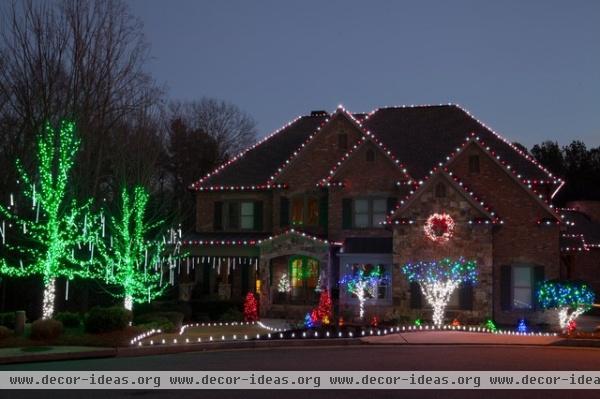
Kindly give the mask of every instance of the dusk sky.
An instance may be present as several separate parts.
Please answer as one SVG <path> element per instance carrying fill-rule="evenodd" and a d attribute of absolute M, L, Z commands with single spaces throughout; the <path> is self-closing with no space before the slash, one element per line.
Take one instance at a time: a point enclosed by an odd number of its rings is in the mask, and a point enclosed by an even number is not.
<path fill-rule="evenodd" d="M 565 145 L 574 139 L 583 140 L 589 146 L 600 146 L 600 1 L 359 1 L 198 1 L 130 0 L 133 13 L 142 19 L 153 56 L 149 69 L 158 80 L 166 84 L 172 99 L 196 99 L 205 96 L 226 100 L 237 105 L 256 119 L 261 137 L 298 115 L 321 109 L 332 111 L 340 103 L 353 112 L 361 112 L 388 105 L 458 103 L 505 137 L 529 146 L 549 138 Z"/>

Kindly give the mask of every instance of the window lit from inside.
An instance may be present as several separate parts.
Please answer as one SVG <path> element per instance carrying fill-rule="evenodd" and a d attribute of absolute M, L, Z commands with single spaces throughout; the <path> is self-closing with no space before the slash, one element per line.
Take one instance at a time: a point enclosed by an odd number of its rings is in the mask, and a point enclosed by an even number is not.
<path fill-rule="evenodd" d="M 293 300 L 313 301 L 316 297 L 315 289 L 317 286 L 319 275 L 319 262 L 312 258 L 304 256 L 295 256 L 290 259 L 289 267 L 290 269 L 290 274 L 291 296 Z"/>

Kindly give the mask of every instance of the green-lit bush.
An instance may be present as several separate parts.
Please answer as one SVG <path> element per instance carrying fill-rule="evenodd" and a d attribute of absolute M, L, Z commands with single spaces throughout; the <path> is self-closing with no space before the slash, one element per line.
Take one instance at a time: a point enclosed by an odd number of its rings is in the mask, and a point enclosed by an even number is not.
<path fill-rule="evenodd" d="M 132 318 L 132 312 L 118 306 L 105 308 L 99 307 L 91 309 L 86 318 L 84 324 L 86 332 L 97 333 L 116 331 L 125 329 L 129 324 Z"/>
<path fill-rule="evenodd" d="M 60 321 L 52 319 L 39 319 L 32 323 L 31 328 L 31 339 L 38 339 L 42 340 L 59 338 L 63 331 L 63 325 Z"/>

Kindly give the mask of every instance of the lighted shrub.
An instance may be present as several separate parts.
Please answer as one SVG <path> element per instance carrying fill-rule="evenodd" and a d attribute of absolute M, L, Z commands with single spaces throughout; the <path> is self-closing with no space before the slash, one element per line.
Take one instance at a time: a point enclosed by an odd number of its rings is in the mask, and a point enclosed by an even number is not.
<path fill-rule="evenodd" d="M 58 338 L 63 332 L 63 325 L 60 321 L 52 319 L 40 319 L 32 323 L 31 328 L 31 338 L 41 340 L 54 339 Z"/>
<path fill-rule="evenodd" d="M 91 309 L 86 318 L 84 324 L 86 332 L 95 333 L 99 333 L 123 330 L 128 326 L 132 318 L 131 312 L 121 307 L 116 306 L 106 308 L 98 307 Z"/>

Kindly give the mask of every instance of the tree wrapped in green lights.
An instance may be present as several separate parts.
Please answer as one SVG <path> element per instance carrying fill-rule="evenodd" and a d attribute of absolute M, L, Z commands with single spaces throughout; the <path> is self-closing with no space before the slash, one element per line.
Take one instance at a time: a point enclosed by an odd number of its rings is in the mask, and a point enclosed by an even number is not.
<path fill-rule="evenodd" d="M 160 229 L 162 221 L 153 223 L 148 220 L 147 212 L 149 193 L 142 187 L 136 186 L 131 194 L 126 188 L 122 190 L 120 208 L 116 215 L 109 217 L 108 227 L 111 240 L 104 240 L 98 251 L 103 261 L 103 267 L 96 273 L 108 283 L 121 289 L 112 295 L 123 299 L 125 308 L 131 311 L 134 303 L 150 302 L 164 292 L 166 286 L 163 282 L 163 264 L 167 263 L 172 270 L 174 264 L 181 255 L 177 254 L 167 255 L 166 242 L 158 238 L 156 231 Z"/>
<path fill-rule="evenodd" d="M 595 299 L 595 295 L 588 285 L 582 282 L 570 281 L 549 280 L 542 283 L 538 288 L 537 293 L 538 301 L 543 309 L 555 309 L 558 314 L 559 326 L 564 330 L 568 329 L 577 317 L 589 310 L 592 306 Z"/>
<path fill-rule="evenodd" d="M 31 207 L 18 207 L 12 193 L 9 206 L 0 205 L 0 215 L 6 219 L 1 225 L 2 243 L 6 248 L 5 256 L 0 262 L 0 274 L 13 277 L 41 276 L 44 286 L 42 310 L 42 318 L 51 318 L 54 312 L 56 278 L 65 278 L 69 281 L 77 277 L 91 277 L 90 268 L 94 263 L 94 243 L 98 238 L 98 218 L 93 216 L 90 211 L 90 201 L 80 205 L 75 199 L 69 199 L 69 179 L 81 141 L 76 136 L 74 123 L 62 121 L 58 130 L 47 124 L 37 139 L 36 161 L 37 165 L 36 172 L 30 175 L 26 171 L 19 160 L 17 164 L 24 197 L 31 201 Z M 9 237 L 7 228 L 12 228 L 15 234 Z"/>
<path fill-rule="evenodd" d="M 342 278 L 340 282 L 345 288 L 348 293 L 356 296 L 359 302 L 359 318 L 362 320 L 364 316 L 365 303 L 367 298 L 376 296 L 378 286 L 384 278 L 380 267 L 376 266 L 367 272 L 364 267 L 360 267 L 355 273 L 346 275 Z"/>
<path fill-rule="evenodd" d="M 477 279 L 477 266 L 475 261 L 465 259 L 461 257 L 455 260 L 448 258 L 437 261 L 409 263 L 403 265 L 402 270 L 409 281 L 418 283 L 424 296 L 433 309 L 433 324 L 438 325 L 443 324 L 445 311 L 446 306 L 450 299 L 452 294 L 461 283 L 474 283 Z"/>

